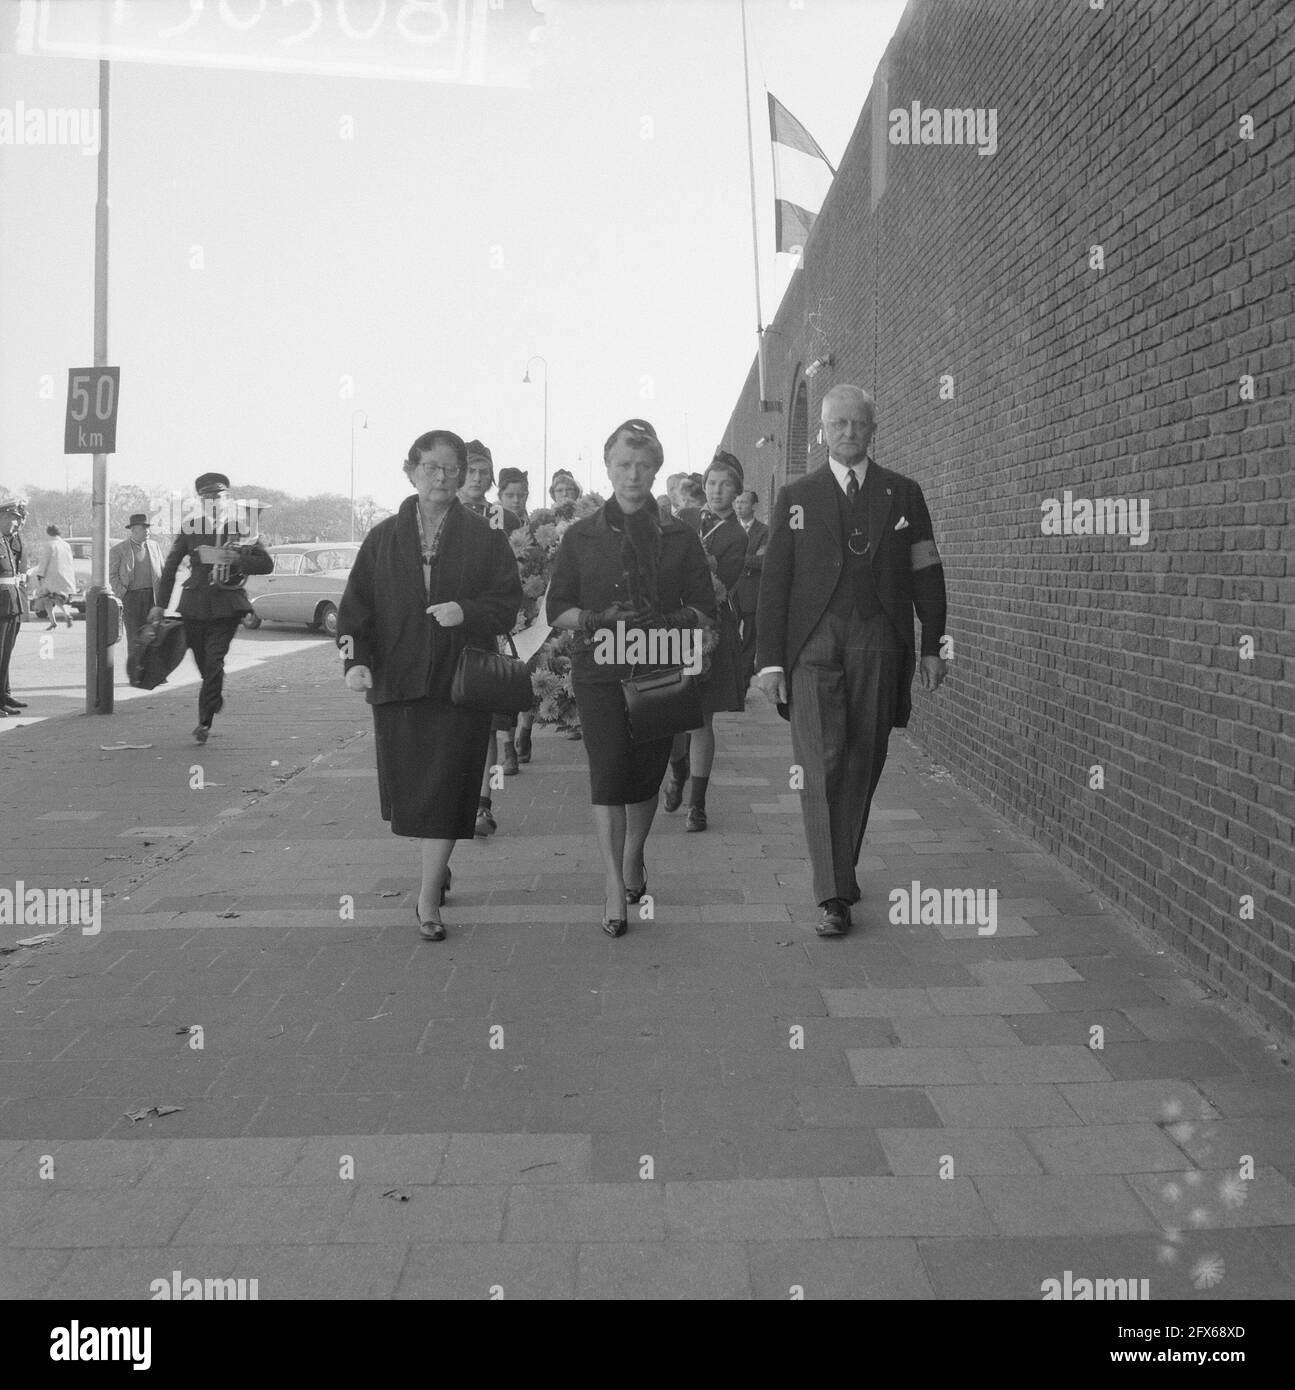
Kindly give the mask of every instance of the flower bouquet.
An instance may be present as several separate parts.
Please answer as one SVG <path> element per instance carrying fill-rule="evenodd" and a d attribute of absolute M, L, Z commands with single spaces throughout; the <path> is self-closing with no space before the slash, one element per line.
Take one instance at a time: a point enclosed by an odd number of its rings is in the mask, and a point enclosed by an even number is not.
<path fill-rule="evenodd" d="M 539 613 L 564 532 L 572 522 L 597 511 L 605 500 L 596 493 L 587 493 L 574 503 L 532 513 L 527 525 L 514 531 L 509 539 L 518 560 L 523 589 L 523 604 L 514 633 L 528 625 Z M 570 649 L 574 635 L 570 630 L 554 633 L 542 646 L 532 666 L 532 684 L 537 699 L 536 722 L 567 732 L 579 731 L 580 722 L 572 685 Z"/>

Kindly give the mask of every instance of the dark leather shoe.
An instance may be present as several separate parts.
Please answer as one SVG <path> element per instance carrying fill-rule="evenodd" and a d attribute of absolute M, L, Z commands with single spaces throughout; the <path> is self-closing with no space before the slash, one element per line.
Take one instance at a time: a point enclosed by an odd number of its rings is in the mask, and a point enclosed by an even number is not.
<path fill-rule="evenodd" d="M 617 938 L 626 934 L 628 929 L 628 922 L 626 918 L 603 920 L 602 927 L 603 932 L 613 938 Z"/>
<path fill-rule="evenodd" d="M 419 925 L 419 933 L 423 940 L 438 942 L 446 939 L 446 929 L 444 924 L 428 921 L 422 921 Z"/>
<path fill-rule="evenodd" d="M 20 709 L 27 708 L 27 702 L 20 701 L 10 696 L 3 700 L 4 706 L 13 709 Z"/>
<path fill-rule="evenodd" d="M 515 743 L 517 758 L 520 764 L 527 764 L 531 761 L 532 747 L 531 732 L 529 728 L 524 728 L 517 733 Z"/>
<path fill-rule="evenodd" d="M 515 746 L 510 746 L 505 749 L 502 760 L 503 776 L 517 776 L 519 771 L 519 761 Z"/>
<path fill-rule="evenodd" d="M 698 832 L 707 830 L 707 815 L 704 808 L 693 804 L 688 810 L 686 825 L 686 830 L 690 832 Z"/>
<path fill-rule="evenodd" d="M 490 809 L 481 806 L 477 813 L 475 828 L 475 836 L 485 838 L 496 832 L 497 824 Z"/>
<path fill-rule="evenodd" d="M 209 725 L 199 724 L 193 729 L 193 736 L 198 743 L 204 744 L 207 740 L 210 730 Z"/>
<path fill-rule="evenodd" d="M 821 918 L 815 929 L 819 936 L 828 937 L 844 936 L 848 931 L 850 926 L 849 904 L 845 900 L 837 898 L 829 900 L 821 905 Z"/>

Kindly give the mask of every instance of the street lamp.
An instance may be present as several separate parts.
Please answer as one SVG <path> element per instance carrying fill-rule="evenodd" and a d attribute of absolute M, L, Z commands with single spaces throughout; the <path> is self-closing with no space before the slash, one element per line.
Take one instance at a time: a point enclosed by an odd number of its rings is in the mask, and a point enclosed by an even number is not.
<path fill-rule="evenodd" d="M 543 481 L 542 494 L 547 496 L 547 453 L 548 431 L 548 363 L 544 357 L 536 355 L 527 360 L 523 378 L 523 384 L 530 384 L 529 366 L 533 362 L 539 361 L 544 364 L 543 447 Z"/>
<path fill-rule="evenodd" d="M 349 539 L 353 544 L 355 537 L 355 495 L 354 474 L 355 452 L 355 425 L 357 417 L 363 417 L 363 429 L 368 430 L 367 413 L 358 409 L 352 412 L 351 423 L 350 484 L 350 532 Z"/>

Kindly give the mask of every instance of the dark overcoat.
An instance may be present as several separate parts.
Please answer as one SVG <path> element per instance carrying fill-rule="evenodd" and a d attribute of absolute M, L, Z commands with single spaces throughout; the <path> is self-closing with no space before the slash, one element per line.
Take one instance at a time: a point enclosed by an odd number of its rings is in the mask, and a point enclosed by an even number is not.
<path fill-rule="evenodd" d="M 494 650 L 496 637 L 512 631 L 523 599 L 517 561 L 503 529 L 493 527 L 454 498 L 443 525 L 430 597 L 425 589 L 416 509 L 417 495 L 405 499 L 395 515 L 380 522 L 365 537 L 352 568 L 338 611 L 338 644 L 346 657 L 345 670 L 359 664 L 370 668 L 374 684 L 365 697 L 372 704 L 432 697 L 449 703 L 453 673 L 466 644 Z M 444 628 L 426 610 L 430 603 L 457 602 L 464 611 L 463 624 Z"/>

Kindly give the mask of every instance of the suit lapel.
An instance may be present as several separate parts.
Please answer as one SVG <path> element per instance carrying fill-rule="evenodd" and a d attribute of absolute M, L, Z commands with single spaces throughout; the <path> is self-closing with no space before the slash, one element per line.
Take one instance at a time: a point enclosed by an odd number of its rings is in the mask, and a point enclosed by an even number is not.
<path fill-rule="evenodd" d="M 815 512 L 838 558 L 842 553 L 838 507 L 836 495 L 840 490 L 829 463 L 808 478 L 808 482 L 814 490 L 811 495 L 815 503 Z"/>
<path fill-rule="evenodd" d="M 893 494 L 894 488 L 892 476 L 888 471 L 880 469 L 874 462 L 869 464 L 868 483 L 871 493 L 868 510 L 869 520 L 869 554 L 871 562 L 875 563 L 878 554 L 881 537 L 890 519 L 894 498 Z"/>

